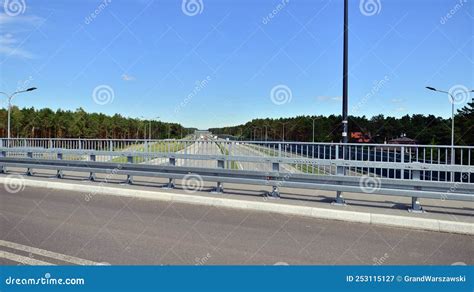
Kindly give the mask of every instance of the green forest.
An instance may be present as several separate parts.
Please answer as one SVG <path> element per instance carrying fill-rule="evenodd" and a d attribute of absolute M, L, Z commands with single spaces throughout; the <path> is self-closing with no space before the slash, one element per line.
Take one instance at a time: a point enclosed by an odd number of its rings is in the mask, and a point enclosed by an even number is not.
<path fill-rule="evenodd" d="M 285 131 L 284 140 L 289 141 L 313 141 L 313 119 L 314 121 L 314 141 L 319 142 L 339 142 L 341 138 L 341 116 L 335 115 L 328 116 L 301 116 L 289 118 L 271 119 L 255 119 L 245 124 L 231 127 L 209 129 L 214 133 L 224 137 L 229 137 L 237 139 L 261 140 L 283 140 L 283 131 Z M 416 114 L 411 116 L 407 115 L 400 118 L 388 117 L 378 115 L 370 118 L 349 116 L 349 132 L 361 132 L 369 135 L 373 142 L 382 143 L 391 139 L 399 137 L 403 134 L 421 144 L 451 145 L 451 119 L 445 119 L 431 115 L 424 115 Z M 474 145 L 474 100 L 457 110 L 455 116 L 455 145 Z"/>
<path fill-rule="evenodd" d="M 97 138 L 128 139 L 137 139 L 150 138 L 155 139 L 180 138 L 194 132 L 194 129 L 186 128 L 179 124 L 175 123 L 168 123 L 157 121 L 142 120 L 134 118 L 130 118 L 117 114 L 110 116 L 100 113 L 87 113 L 81 108 L 74 111 L 64 110 L 58 109 L 56 112 L 48 108 L 41 109 L 12 107 L 11 118 L 11 137 L 42 138 Z M 7 109 L 3 108 L 0 111 L 0 129 L 2 137 L 7 137 Z"/>
<path fill-rule="evenodd" d="M 12 137 L 40 138 L 94 138 L 135 139 L 150 138 L 155 139 L 178 138 L 184 137 L 194 132 L 195 128 L 186 128 L 179 124 L 145 120 L 127 117 L 117 114 L 111 116 L 100 113 L 87 113 L 81 108 L 74 111 L 60 109 L 55 111 L 47 108 L 41 109 L 12 107 L 11 127 Z M 313 120 L 314 122 L 314 140 L 318 142 L 339 142 L 341 138 L 341 116 L 335 115 L 329 116 L 300 116 L 288 118 L 270 119 L 255 119 L 242 125 L 220 128 L 214 128 L 208 129 L 214 134 L 235 139 L 254 140 L 282 140 L 284 131 L 284 141 L 313 141 Z M 349 132 L 361 132 L 370 136 L 373 142 L 382 143 L 403 134 L 421 144 L 437 144 L 449 145 L 451 137 L 451 120 L 431 115 L 414 114 L 397 118 L 380 115 L 369 118 L 349 116 Z M 455 120 L 455 145 L 474 145 L 474 100 L 456 111 Z M 7 110 L 3 108 L 0 112 L 0 129 L 2 137 L 7 137 Z"/>

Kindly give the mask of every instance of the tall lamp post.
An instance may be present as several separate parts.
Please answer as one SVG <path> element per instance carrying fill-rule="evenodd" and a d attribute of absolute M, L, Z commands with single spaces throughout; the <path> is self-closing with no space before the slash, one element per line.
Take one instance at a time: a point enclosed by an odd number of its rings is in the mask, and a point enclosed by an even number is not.
<path fill-rule="evenodd" d="M 449 95 L 451 99 L 452 109 L 452 114 L 451 133 L 451 164 L 454 164 L 454 158 L 455 160 L 454 151 L 454 122 L 455 102 L 455 98 L 449 91 L 439 90 L 433 87 L 431 87 L 427 86 L 426 89 L 433 91 L 434 91 L 447 94 Z M 474 92 L 474 90 L 469 90 L 471 91 L 466 91 L 470 93 Z"/>
<path fill-rule="evenodd" d="M 140 119 L 144 120 L 144 133 L 143 137 L 145 141 L 147 138 L 147 129 L 146 122 L 147 122 L 145 117 L 144 116 L 140 116 Z"/>
<path fill-rule="evenodd" d="M 26 92 L 33 91 L 37 89 L 36 87 L 32 87 L 25 90 L 17 91 L 11 94 L 10 95 L 4 92 L 0 92 L 0 94 L 2 94 L 6 96 L 8 100 L 8 139 L 12 138 L 11 137 L 11 131 L 10 127 L 11 123 L 11 101 L 14 96 L 20 93 Z"/>
<path fill-rule="evenodd" d="M 315 120 L 319 117 L 315 117 L 313 118 L 309 117 L 312 121 L 312 141 L 314 144 L 315 140 Z"/>
<path fill-rule="evenodd" d="M 268 138 L 268 133 L 267 128 L 268 130 L 268 125 L 264 125 L 263 127 L 265 128 L 265 142 L 267 142 Z"/>
<path fill-rule="evenodd" d="M 153 139 L 152 138 L 152 134 L 151 136 L 152 130 L 152 123 L 150 119 L 149 128 L 149 140 Z M 154 121 L 156 119 L 158 120 L 160 117 L 155 117 Z M 158 138 L 159 140 L 159 135 Z"/>
<path fill-rule="evenodd" d="M 348 22 L 348 0 L 344 0 L 344 34 L 343 57 L 343 97 L 342 112 L 343 134 L 342 132 L 343 139 L 343 143 L 348 143 L 348 29 L 349 31 Z"/>
<path fill-rule="evenodd" d="M 343 89 L 342 112 L 342 140 L 344 144 L 348 143 L 348 34 L 349 30 L 348 21 L 348 0 L 344 0 L 344 20 L 343 51 Z M 346 205 L 341 191 L 336 191 L 336 199 L 332 204 L 339 205 Z M 346 175 L 346 167 L 337 167 L 337 175 Z M 346 159 L 348 153 L 346 152 L 347 150 L 346 145 L 343 145 L 343 159 Z"/>
<path fill-rule="evenodd" d="M 286 141 L 285 140 L 285 125 L 289 123 L 290 122 L 280 122 L 282 125 L 282 142 Z"/>

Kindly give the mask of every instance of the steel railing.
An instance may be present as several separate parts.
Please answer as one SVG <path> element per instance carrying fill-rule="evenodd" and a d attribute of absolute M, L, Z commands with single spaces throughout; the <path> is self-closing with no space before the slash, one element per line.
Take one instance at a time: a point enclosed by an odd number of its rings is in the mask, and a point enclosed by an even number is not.
<path fill-rule="evenodd" d="M 83 139 L 3 139 L 0 146 L 0 171 L 5 172 L 7 167 L 21 167 L 27 169 L 27 174 L 31 175 L 34 168 L 56 170 L 58 177 L 63 177 L 63 171 L 87 172 L 91 180 L 95 180 L 95 173 L 114 173 L 127 175 L 128 183 L 133 183 L 133 176 L 156 176 L 170 178 L 167 187 L 174 187 L 174 179 L 185 179 L 190 174 L 196 174 L 205 180 L 217 182 L 216 192 L 222 192 L 222 182 L 268 185 L 272 187 L 272 196 L 279 196 L 279 186 L 338 191 L 337 202 L 343 202 L 341 192 L 357 192 L 412 197 L 412 210 L 418 211 L 422 208 L 417 198 L 437 198 L 443 200 L 452 200 L 473 201 L 474 195 L 472 152 L 474 147 L 458 146 L 404 145 L 319 143 L 207 140 L 117 140 Z"/>
<path fill-rule="evenodd" d="M 344 167 L 347 176 L 359 176 L 364 175 L 395 179 L 413 179 L 413 170 L 400 166 L 421 163 L 426 167 L 420 173 L 420 180 L 472 183 L 474 179 L 472 168 L 474 164 L 474 146 L 411 145 L 319 143 L 209 140 L 157 140 L 135 139 L 83 139 L 14 138 L 0 140 L 0 149 L 10 149 L 7 156 L 16 155 L 20 157 L 27 154 L 13 151 L 15 148 L 78 150 L 103 151 L 94 157 L 95 161 L 108 162 L 125 162 L 123 153 L 134 154 L 147 154 L 135 158 L 132 162 L 153 165 L 167 164 L 170 156 L 176 156 L 176 165 L 181 166 L 216 168 L 215 157 L 225 155 L 225 168 L 236 170 L 247 170 L 268 171 L 273 169 L 272 162 L 281 161 L 281 171 L 320 175 L 334 175 L 338 173 L 338 164 L 342 160 L 346 163 L 355 162 Z M 65 159 L 71 160 L 91 160 L 90 155 L 84 152 L 68 152 Z M 34 154 L 35 158 L 47 157 L 46 153 Z M 460 166 L 455 172 L 449 166 Z"/>

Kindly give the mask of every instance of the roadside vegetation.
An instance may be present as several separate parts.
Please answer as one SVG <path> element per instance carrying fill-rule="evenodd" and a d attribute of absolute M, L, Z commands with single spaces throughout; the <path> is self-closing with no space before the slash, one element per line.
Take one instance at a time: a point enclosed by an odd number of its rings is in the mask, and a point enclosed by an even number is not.
<path fill-rule="evenodd" d="M 142 139 L 151 137 L 153 139 L 165 139 L 169 138 L 174 139 L 181 138 L 193 133 L 195 128 L 186 128 L 179 124 L 155 121 L 144 120 L 133 118 L 125 117 L 119 114 L 111 116 L 100 113 L 87 113 L 81 108 L 74 111 L 64 110 L 58 109 L 56 112 L 48 108 L 38 109 L 32 108 L 24 108 L 20 109 L 14 106 L 12 110 L 11 123 L 12 137 L 33 138 L 79 138 L 102 139 Z M 7 109 L 3 108 L 0 111 L 0 135 L 6 137 L 7 127 Z"/>
<path fill-rule="evenodd" d="M 119 150 L 125 152 L 127 151 L 136 152 L 159 153 L 161 152 L 166 153 L 172 153 L 180 151 L 184 149 L 186 145 L 185 143 L 178 141 L 165 141 L 163 142 L 156 142 L 148 143 L 147 145 L 143 144 L 138 144 Z M 120 157 L 114 157 L 110 162 L 120 163 L 124 163 L 128 162 L 126 157 L 122 156 Z M 147 161 L 147 158 L 141 157 L 133 157 L 133 163 L 141 163 Z M 150 159 L 156 159 L 155 157 Z"/>
<path fill-rule="evenodd" d="M 341 116 L 336 115 L 324 116 L 300 116 L 288 118 L 270 119 L 256 119 L 241 125 L 219 128 L 211 128 L 210 132 L 225 138 L 245 140 L 274 141 L 283 141 L 283 126 L 285 129 L 284 141 L 292 141 L 311 142 L 313 138 L 313 118 L 315 127 L 314 131 L 315 135 L 314 140 L 318 142 L 339 142 L 341 138 Z M 404 134 L 409 138 L 414 139 L 418 144 L 435 145 L 449 145 L 451 137 L 451 118 L 446 119 L 432 115 L 413 114 L 400 117 L 386 117 L 382 114 L 370 118 L 353 116 L 349 116 L 349 133 L 360 132 L 370 135 L 374 143 L 383 143 Z M 458 109 L 455 118 L 455 136 L 457 145 L 474 145 L 474 99 Z M 450 113 L 447 105 L 446 114 Z"/>
<path fill-rule="evenodd" d="M 236 161 L 226 161 L 226 166 L 228 169 L 230 165 L 230 169 L 236 170 L 241 169 Z M 221 153 L 227 156 L 229 156 L 229 152 L 222 143 L 218 143 L 218 142 L 216 143 Z"/>

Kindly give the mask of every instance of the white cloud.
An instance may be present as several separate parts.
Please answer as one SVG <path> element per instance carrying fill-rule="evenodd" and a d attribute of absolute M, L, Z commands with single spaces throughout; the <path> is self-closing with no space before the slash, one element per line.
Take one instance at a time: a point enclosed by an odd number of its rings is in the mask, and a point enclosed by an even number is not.
<path fill-rule="evenodd" d="M 45 21 L 43 18 L 33 15 L 26 15 L 10 16 L 5 13 L 0 13 L 0 27 L 3 27 L 9 25 L 23 25 L 36 26 L 40 25 Z"/>
<path fill-rule="evenodd" d="M 127 74 L 124 74 L 120 77 L 122 77 L 122 80 L 127 81 L 131 81 L 135 80 L 135 77 Z"/>
<path fill-rule="evenodd" d="M 34 58 L 34 54 L 23 47 L 22 37 L 24 37 L 25 33 L 30 33 L 37 27 L 43 24 L 45 20 L 43 18 L 33 15 L 22 15 L 10 16 L 3 12 L 0 15 L 0 30 L 3 34 L 0 34 L 0 55 L 7 56 L 11 56 L 29 59 Z M 1 4 L 4 1 L 0 1 Z"/>
<path fill-rule="evenodd" d="M 15 56 L 17 57 L 30 59 L 34 57 L 34 55 L 30 52 L 19 47 L 18 45 L 19 41 L 12 34 L 8 33 L 7 34 L 1 35 L 0 36 L 0 54 L 2 55 L 11 56 Z"/>
<path fill-rule="evenodd" d="M 328 96 L 319 96 L 318 95 L 317 100 L 322 101 L 341 101 L 342 99 L 342 97 L 340 96 L 332 96 L 334 97 Z"/>
<path fill-rule="evenodd" d="M 404 107 L 399 107 L 395 109 L 395 111 L 401 113 L 401 112 L 405 112 L 408 110 Z"/>

